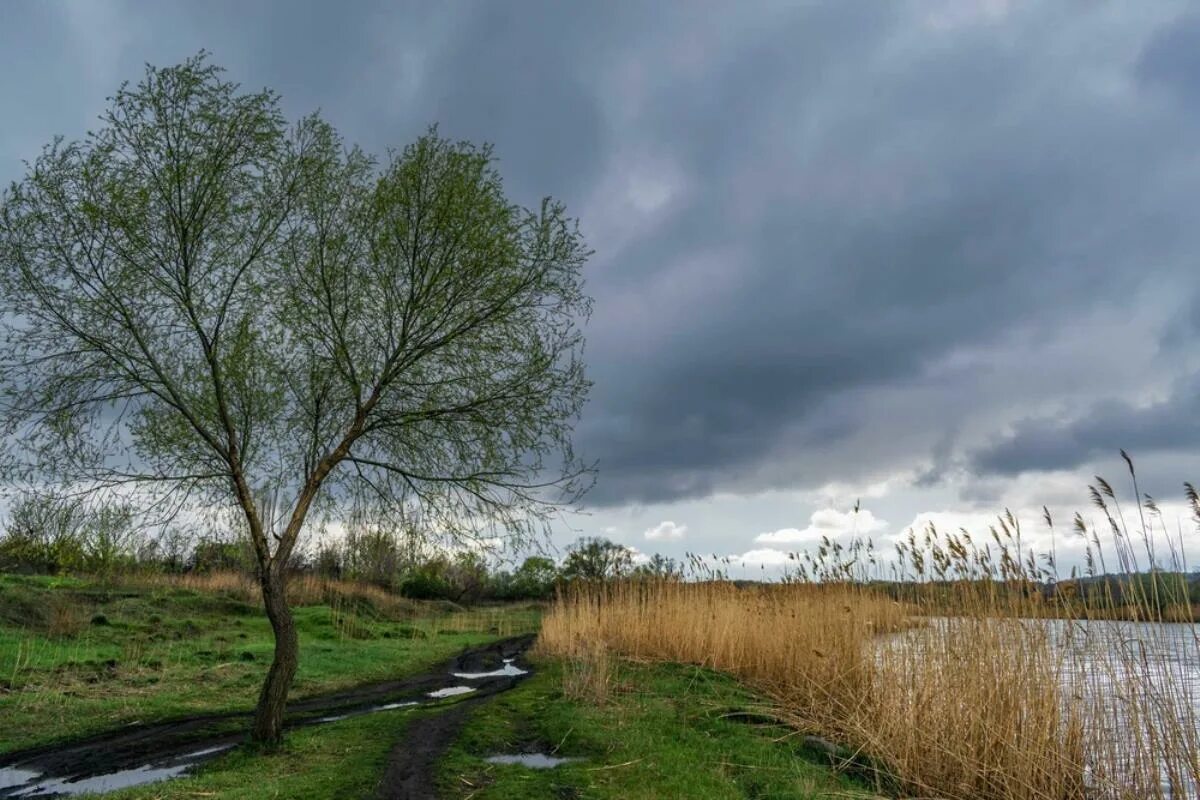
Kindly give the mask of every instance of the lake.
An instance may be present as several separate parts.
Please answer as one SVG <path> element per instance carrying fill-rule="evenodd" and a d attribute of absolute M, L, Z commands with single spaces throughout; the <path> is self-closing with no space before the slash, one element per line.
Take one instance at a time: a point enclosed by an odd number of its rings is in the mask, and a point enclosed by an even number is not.
<path fill-rule="evenodd" d="M 964 649 L 981 640 L 993 643 L 995 657 L 1025 664 L 1036 674 L 1052 675 L 1058 681 L 1069 716 L 1082 727 L 1088 785 L 1094 786 L 1099 797 L 1200 797 L 1200 631 L 1191 624 L 1043 619 L 985 619 L 941 617 L 924 620 L 921 627 L 888 636 L 878 653 L 881 662 L 915 664 L 922 655 L 939 663 L 952 664 L 954 649 Z"/>

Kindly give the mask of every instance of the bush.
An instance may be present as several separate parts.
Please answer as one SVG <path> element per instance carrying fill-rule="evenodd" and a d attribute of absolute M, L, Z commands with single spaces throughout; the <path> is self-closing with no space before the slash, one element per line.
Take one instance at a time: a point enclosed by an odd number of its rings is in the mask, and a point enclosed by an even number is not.
<path fill-rule="evenodd" d="M 402 578 L 399 585 L 399 592 L 406 597 L 424 600 L 454 600 L 455 591 L 446 574 L 448 563 L 443 559 L 432 559 L 409 570 Z"/>

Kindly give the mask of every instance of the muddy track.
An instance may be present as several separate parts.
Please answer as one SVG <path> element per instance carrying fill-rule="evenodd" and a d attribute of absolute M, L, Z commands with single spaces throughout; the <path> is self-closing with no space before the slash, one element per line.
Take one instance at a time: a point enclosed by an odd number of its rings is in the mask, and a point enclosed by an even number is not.
<path fill-rule="evenodd" d="M 404 740 L 397 744 L 389 755 L 388 763 L 377 797 L 381 800 L 429 800 L 437 796 L 437 764 L 446 751 L 456 740 L 473 707 L 485 701 L 487 697 L 471 697 L 440 713 L 419 718 L 409 724 Z"/>
<path fill-rule="evenodd" d="M 0 754 L 0 798 L 51 798 L 138 784 L 175 776 L 245 741 L 251 715 L 248 711 L 181 718 L 150 724 L 136 724 L 76 741 Z M 513 687 L 526 674 L 514 664 L 534 641 L 534 635 L 522 635 L 468 650 L 435 671 L 288 703 L 286 728 L 296 728 L 404 706 L 439 702 L 438 692 L 468 685 L 470 693 L 450 695 L 444 711 L 414 720 L 411 731 L 393 751 L 382 790 L 384 797 L 432 797 L 433 763 L 457 733 L 467 707 Z M 435 733 L 448 725 L 449 738 Z M 404 787 L 418 787 L 416 795 Z M 459 672 L 473 677 L 454 677 Z"/>

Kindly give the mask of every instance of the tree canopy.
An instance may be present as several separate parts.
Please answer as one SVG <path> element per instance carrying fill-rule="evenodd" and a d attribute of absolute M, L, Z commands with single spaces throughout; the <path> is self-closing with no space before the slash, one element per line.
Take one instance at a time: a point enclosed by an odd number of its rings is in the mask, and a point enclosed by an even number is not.
<path fill-rule="evenodd" d="M 280 610 L 284 567 L 311 515 L 397 515 L 419 509 L 425 529 L 452 537 L 529 535 L 560 504 L 577 498 L 589 474 L 572 452 L 571 430 L 589 388 L 583 369 L 581 324 L 590 310 L 580 274 L 590 251 L 562 205 L 548 199 L 528 210 L 506 198 L 491 148 L 443 138 L 436 129 L 380 159 L 346 144 L 330 124 L 314 114 L 289 125 L 273 91 L 244 92 L 202 54 L 174 68 L 148 68 L 142 81 L 117 91 L 98 128 L 81 141 L 52 142 L 4 195 L 0 215 L 0 377 L 7 478 L 89 490 L 135 486 L 147 509 L 235 507 L 254 548 L 273 624 Z"/>

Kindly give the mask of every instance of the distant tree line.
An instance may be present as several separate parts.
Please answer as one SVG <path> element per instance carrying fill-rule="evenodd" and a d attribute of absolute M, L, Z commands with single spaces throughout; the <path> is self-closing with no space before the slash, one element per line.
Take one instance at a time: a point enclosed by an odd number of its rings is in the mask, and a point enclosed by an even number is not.
<path fill-rule="evenodd" d="M 938 607 L 949 609 L 972 606 L 985 598 L 996 608 L 1012 607 L 1026 613 L 1031 611 L 1056 616 L 1185 621 L 1200 618 L 1200 572 L 1155 569 L 1144 572 L 1107 574 L 1068 578 L 1059 580 L 999 579 L 946 580 L 926 582 L 906 581 L 870 581 L 871 587 L 899 602 L 916 603 L 935 601 Z"/>
<path fill-rule="evenodd" d="M 583 537 L 570 546 L 561 562 L 542 555 L 531 555 L 514 565 L 505 565 L 477 550 L 442 550 L 428 544 L 428 538 L 410 531 L 374 526 L 353 526 L 341 536 L 324 538 L 316 547 L 294 552 L 289 568 L 294 572 L 372 584 L 411 598 L 464 602 L 549 599 L 561 583 L 576 581 L 605 581 L 626 578 L 682 576 L 680 564 L 658 553 L 636 564 L 633 550 L 604 538 Z M 136 572 L 205 573 L 228 571 L 253 575 L 258 566 L 249 541 L 233 532 L 190 535 L 178 529 L 150 532 L 138 527 L 136 514 L 123 503 L 97 504 L 87 498 L 29 495 L 14 503 L 0 532 L 0 571 L 42 574 L 75 573 L 114 576 Z"/>

